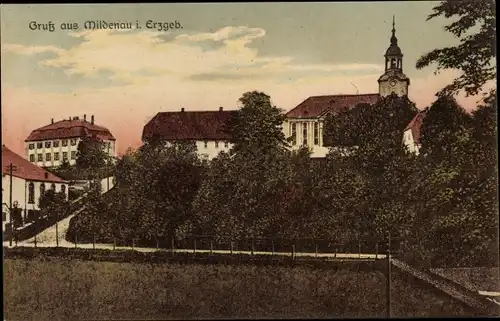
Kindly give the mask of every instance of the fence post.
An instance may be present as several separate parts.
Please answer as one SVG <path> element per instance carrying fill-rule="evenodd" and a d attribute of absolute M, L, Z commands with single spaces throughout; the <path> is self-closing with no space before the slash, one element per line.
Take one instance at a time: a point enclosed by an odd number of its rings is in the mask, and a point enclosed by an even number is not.
<path fill-rule="evenodd" d="M 292 245 L 292 258 L 294 261 L 295 257 L 295 245 Z"/>
<path fill-rule="evenodd" d="M 135 249 L 135 238 L 133 238 L 132 241 L 132 249 Z"/>
<path fill-rule="evenodd" d="M 251 255 L 254 255 L 254 240 L 252 237 L 251 244 Z"/>
<path fill-rule="evenodd" d="M 95 249 L 95 245 L 96 241 L 95 243 L 96 239 L 95 234 L 93 234 L 93 249 Z"/>
<path fill-rule="evenodd" d="M 159 239 L 157 239 L 156 242 L 156 249 L 159 250 Z"/>
<path fill-rule="evenodd" d="M 391 310 L 391 274 L 391 236 L 389 232 L 388 244 L 387 257 L 387 274 L 386 295 L 386 306 L 387 318 L 391 318 L 392 311 Z"/>
<path fill-rule="evenodd" d="M 116 250 L 116 238 L 113 238 L 113 250 Z"/>
<path fill-rule="evenodd" d="M 196 239 L 194 239 L 193 245 L 194 243 L 193 253 L 196 253 Z"/>
<path fill-rule="evenodd" d="M 75 234 L 75 248 L 77 248 L 77 237 Z"/>
<path fill-rule="evenodd" d="M 362 242 L 358 241 L 358 248 L 359 258 L 361 258 L 361 243 Z"/>
<path fill-rule="evenodd" d="M 230 253 L 232 256 L 233 252 L 233 242 L 231 239 L 230 244 Z"/>
<path fill-rule="evenodd" d="M 275 249 L 274 240 L 272 240 L 272 253 L 273 257 L 275 253 Z"/>
<path fill-rule="evenodd" d="M 337 258 L 337 246 L 334 246 L 334 258 Z"/>
<path fill-rule="evenodd" d="M 378 241 L 375 246 L 376 246 L 376 250 L 375 259 L 378 259 Z"/>
<path fill-rule="evenodd" d="M 318 246 L 316 242 L 315 247 L 315 258 L 319 257 L 318 256 Z"/>
<path fill-rule="evenodd" d="M 174 245 L 175 247 L 174 238 L 173 236 L 171 239 L 171 250 L 172 256 L 173 256 L 175 252 L 175 248 Z"/>
<path fill-rule="evenodd" d="M 213 253 L 213 242 L 211 239 L 210 244 L 210 255 L 214 254 Z"/>

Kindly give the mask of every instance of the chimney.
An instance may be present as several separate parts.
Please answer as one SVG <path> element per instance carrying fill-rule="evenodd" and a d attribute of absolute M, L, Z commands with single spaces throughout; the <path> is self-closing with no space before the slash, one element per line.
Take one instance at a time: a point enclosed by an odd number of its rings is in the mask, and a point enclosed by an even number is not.
<path fill-rule="evenodd" d="M 84 114 L 84 121 L 86 121 L 86 114 Z"/>
<path fill-rule="evenodd" d="M 181 108 L 181 112 L 184 112 L 186 110 L 183 108 Z"/>
<path fill-rule="evenodd" d="M 94 115 L 91 115 L 91 124 L 94 124 Z"/>
<path fill-rule="evenodd" d="M 219 107 L 219 111 L 223 111 L 223 107 L 221 107 L 223 106 Z"/>
<path fill-rule="evenodd" d="M 51 119 L 51 124 L 55 123 L 54 122 L 54 118 Z"/>

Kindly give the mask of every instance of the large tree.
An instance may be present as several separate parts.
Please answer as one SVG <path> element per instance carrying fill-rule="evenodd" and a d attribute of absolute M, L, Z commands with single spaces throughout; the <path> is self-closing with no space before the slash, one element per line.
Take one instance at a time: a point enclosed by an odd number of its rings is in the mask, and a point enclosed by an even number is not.
<path fill-rule="evenodd" d="M 427 21 L 436 17 L 455 18 L 453 22 L 446 26 L 445 30 L 451 33 L 460 40 L 459 45 L 436 49 L 422 56 L 416 63 L 416 67 L 420 69 L 436 63 L 438 72 L 444 69 L 458 69 L 463 73 L 442 90 L 445 94 L 454 93 L 464 90 L 467 95 L 475 95 L 481 92 L 486 83 L 496 79 L 496 4 L 494 0 L 445 0 L 433 8 L 433 12 L 428 16 Z"/>
<path fill-rule="evenodd" d="M 105 143 L 99 137 L 95 136 L 86 136 L 81 139 L 78 145 L 77 149 L 76 160 L 76 167 L 80 169 L 98 169 L 102 168 L 109 163 L 110 159 L 109 155 L 105 148 Z"/>
<path fill-rule="evenodd" d="M 262 92 L 252 91 L 243 94 L 239 100 L 241 107 L 237 115 L 233 120 L 229 130 L 231 135 L 234 146 L 231 151 L 232 155 L 240 153 L 247 155 L 254 155 L 267 154 L 274 150 L 284 150 L 288 145 L 284 134 L 282 130 L 282 125 L 285 117 L 282 111 L 271 103 L 270 96 Z"/>

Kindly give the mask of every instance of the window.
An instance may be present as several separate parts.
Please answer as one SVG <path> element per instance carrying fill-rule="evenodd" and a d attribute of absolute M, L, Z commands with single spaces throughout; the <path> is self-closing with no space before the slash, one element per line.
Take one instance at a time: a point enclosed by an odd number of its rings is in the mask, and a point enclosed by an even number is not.
<path fill-rule="evenodd" d="M 314 145 L 319 145 L 319 125 L 316 121 L 314 124 Z"/>
<path fill-rule="evenodd" d="M 33 204 L 34 202 L 34 183 L 30 182 L 32 183 L 29 183 L 28 190 L 28 203 Z"/>
<path fill-rule="evenodd" d="M 229 147 L 229 143 L 227 142 L 224 143 L 225 148 L 228 148 Z"/>
<path fill-rule="evenodd" d="M 34 154 L 30 154 L 29 156 L 30 162 L 35 162 L 35 155 Z"/>
<path fill-rule="evenodd" d="M 54 160 L 57 161 L 59 160 L 59 152 L 55 152 L 54 155 Z"/>
<path fill-rule="evenodd" d="M 70 142 L 71 146 L 75 146 L 76 144 L 76 139 L 71 139 Z"/>
<path fill-rule="evenodd" d="M 45 142 L 45 148 L 50 148 L 51 146 L 51 142 L 49 141 L 47 142 Z"/>
<path fill-rule="evenodd" d="M 6 222 L 7 220 L 7 214 L 8 213 L 4 212 L 2 214 L 3 219 L 2 217 L 3 222 Z"/>
<path fill-rule="evenodd" d="M 63 152 L 63 160 L 67 160 L 68 158 L 68 153 L 67 152 Z"/>
<path fill-rule="evenodd" d="M 219 146 L 219 142 L 217 141 L 215 141 L 215 148 L 218 148 Z"/>
<path fill-rule="evenodd" d="M 55 191 L 56 190 L 56 186 L 55 183 L 52 183 L 51 186 L 51 190 Z"/>
<path fill-rule="evenodd" d="M 62 141 L 62 146 L 65 147 L 68 145 L 68 141 L 69 140 L 65 139 L 63 140 Z"/>
<path fill-rule="evenodd" d="M 307 123 L 303 123 L 303 140 L 302 145 L 307 146 L 308 144 L 308 138 Z"/>
<path fill-rule="evenodd" d="M 45 191 L 45 183 L 42 182 L 40 185 L 40 196 L 44 195 Z"/>
<path fill-rule="evenodd" d="M 297 138 L 296 127 L 296 123 L 294 122 L 292 123 L 291 124 L 291 133 L 292 141 L 292 145 L 296 145 L 297 143 Z"/>
<path fill-rule="evenodd" d="M 71 158 L 72 160 L 76 159 L 76 151 L 72 151 L 71 154 Z"/>
<path fill-rule="evenodd" d="M 66 185 L 62 184 L 64 185 L 61 185 L 61 192 L 64 193 L 66 192 Z"/>
<path fill-rule="evenodd" d="M 41 162 L 42 160 L 43 162 L 43 154 L 38 154 L 37 157 L 37 161 Z"/>
<path fill-rule="evenodd" d="M 204 143 L 204 148 L 208 148 L 208 143 L 206 140 Z"/>
<path fill-rule="evenodd" d="M 46 161 L 51 161 L 51 153 L 46 153 Z"/>
<path fill-rule="evenodd" d="M 43 143 L 42 142 L 38 142 L 37 144 L 37 148 L 39 149 L 43 148 Z"/>
<path fill-rule="evenodd" d="M 31 144 L 28 145 L 30 150 L 33 150 L 35 147 L 35 145 L 31 143 Z"/>
<path fill-rule="evenodd" d="M 59 147 L 59 141 L 53 141 L 53 147 Z"/>

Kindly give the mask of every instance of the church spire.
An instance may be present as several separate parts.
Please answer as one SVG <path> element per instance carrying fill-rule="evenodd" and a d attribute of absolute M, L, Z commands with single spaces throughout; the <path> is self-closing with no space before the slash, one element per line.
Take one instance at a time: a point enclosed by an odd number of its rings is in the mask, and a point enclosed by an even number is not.
<path fill-rule="evenodd" d="M 392 32 L 391 40 L 389 41 L 391 41 L 391 45 L 397 45 L 397 40 L 398 42 L 396 35 L 395 36 L 396 31 L 395 26 L 395 15 L 393 15 Z"/>

